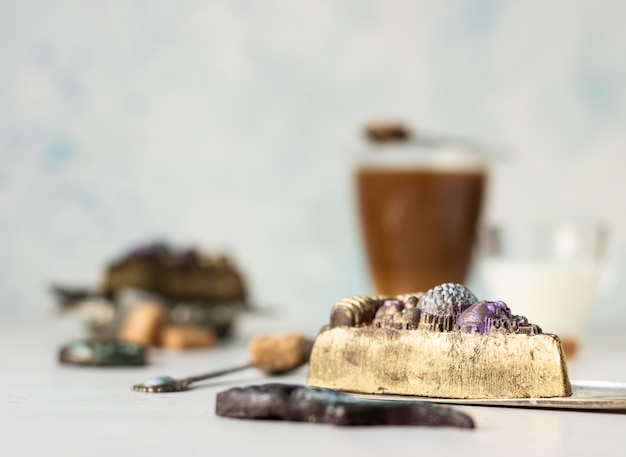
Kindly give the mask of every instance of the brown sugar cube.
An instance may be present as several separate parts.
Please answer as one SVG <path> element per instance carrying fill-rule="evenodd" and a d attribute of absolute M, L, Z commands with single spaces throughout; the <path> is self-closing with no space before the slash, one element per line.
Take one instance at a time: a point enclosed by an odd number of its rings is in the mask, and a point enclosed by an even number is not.
<path fill-rule="evenodd" d="M 251 363 L 264 371 L 268 373 L 279 373 L 288 371 L 306 362 L 310 354 L 311 346 L 311 341 L 299 334 L 280 334 L 282 335 L 261 336 L 253 339 L 249 345 L 249 349 L 251 356 Z"/>
<path fill-rule="evenodd" d="M 161 330 L 167 319 L 166 311 L 158 304 L 149 302 L 145 302 L 137 305 L 131 309 L 122 324 L 118 334 L 119 339 L 125 341 L 145 346 L 154 346 L 158 344 Z"/>
<path fill-rule="evenodd" d="M 207 328 L 195 326 L 183 325 L 176 326 L 174 325 L 164 326 L 161 332 L 160 339 L 162 346 L 169 349 L 207 348 L 215 346 L 216 342 L 216 336 L 213 330 Z"/>

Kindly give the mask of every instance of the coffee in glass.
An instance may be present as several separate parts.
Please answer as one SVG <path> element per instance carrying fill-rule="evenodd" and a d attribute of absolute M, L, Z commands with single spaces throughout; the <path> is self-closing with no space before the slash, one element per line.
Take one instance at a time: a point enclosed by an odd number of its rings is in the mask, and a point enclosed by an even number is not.
<path fill-rule="evenodd" d="M 368 135 L 372 143 L 372 149 L 360 162 L 356 171 L 356 182 L 359 212 L 365 249 L 375 293 L 393 295 L 425 291 L 441 283 L 450 282 L 463 283 L 467 280 L 477 228 L 483 204 L 487 174 L 485 157 L 476 149 L 465 143 L 443 139 L 420 140 L 398 126 L 393 136 L 385 136 L 378 125 L 374 135 L 369 128 Z"/>

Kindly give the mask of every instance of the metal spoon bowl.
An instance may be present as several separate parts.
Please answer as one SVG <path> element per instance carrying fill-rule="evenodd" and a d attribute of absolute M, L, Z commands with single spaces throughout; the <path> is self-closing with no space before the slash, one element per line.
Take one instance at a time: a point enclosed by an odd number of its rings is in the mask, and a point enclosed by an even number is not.
<path fill-rule="evenodd" d="M 176 379 L 166 375 L 162 375 L 151 377 L 139 384 L 132 386 L 132 390 L 137 392 L 152 393 L 164 393 L 184 391 L 190 389 L 191 384 L 195 382 L 217 377 L 234 372 L 243 370 L 251 367 L 254 365 L 250 363 L 241 366 L 212 372 L 195 376 Z"/>

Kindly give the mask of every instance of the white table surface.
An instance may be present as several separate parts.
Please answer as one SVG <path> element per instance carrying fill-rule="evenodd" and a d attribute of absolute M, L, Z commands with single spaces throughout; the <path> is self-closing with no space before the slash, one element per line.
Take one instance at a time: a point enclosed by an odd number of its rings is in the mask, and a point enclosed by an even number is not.
<path fill-rule="evenodd" d="M 294 329 L 314 334 L 321 323 L 278 324 L 249 319 L 240 322 L 235 340 L 216 349 L 177 353 L 153 351 L 150 365 L 141 368 L 103 369 L 60 366 L 56 360 L 58 346 L 83 335 L 84 329 L 80 323 L 67 317 L 55 317 L 47 320 L 1 319 L 0 324 L 0 456 L 174 456 L 318 456 L 335 455 L 368 456 L 400 455 L 455 456 L 514 456 L 518 455 L 575 456 L 623 455 L 626 432 L 626 415 L 589 412 L 554 411 L 472 406 L 456 407 L 471 414 L 476 424 L 475 430 L 422 427 L 339 427 L 322 424 L 252 421 L 221 418 L 214 414 L 216 393 L 231 387 L 262 383 L 270 380 L 254 369 L 229 375 L 218 380 L 205 381 L 202 386 L 186 392 L 173 394 L 147 394 L 131 392 L 130 386 L 153 375 L 185 376 L 238 364 L 247 360 L 246 342 L 257 332 Z M 580 355 L 569 363 L 570 378 L 626 381 L 626 337 L 618 333 L 596 333 L 587 337 Z M 306 376 L 306 366 L 285 377 L 270 379 L 274 381 L 304 384 Z"/>

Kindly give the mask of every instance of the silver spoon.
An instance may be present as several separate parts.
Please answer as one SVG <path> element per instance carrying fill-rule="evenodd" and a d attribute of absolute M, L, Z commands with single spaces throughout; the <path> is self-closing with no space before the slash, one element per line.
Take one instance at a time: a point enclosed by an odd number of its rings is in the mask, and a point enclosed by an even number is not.
<path fill-rule="evenodd" d="M 152 377 L 139 384 L 133 385 L 132 390 L 137 392 L 154 393 L 163 393 L 184 391 L 189 389 L 192 383 L 221 376 L 253 367 L 257 367 L 267 374 L 281 374 L 292 370 L 308 362 L 312 344 L 310 340 L 298 334 L 282 334 L 280 335 L 270 335 L 257 337 L 252 340 L 249 346 L 249 350 L 251 354 L 251 361 L 247 364 L 203 374 L 176 379 L 172 377 L 164 375 Z"/>

